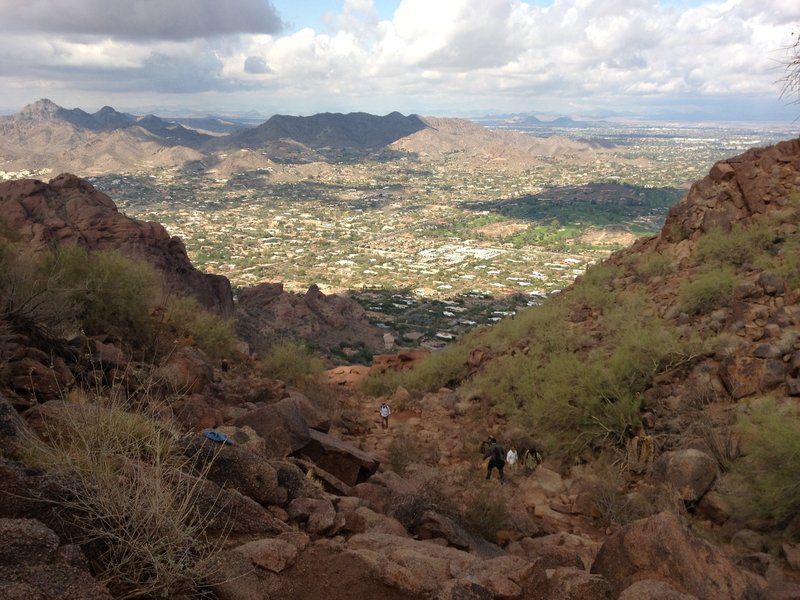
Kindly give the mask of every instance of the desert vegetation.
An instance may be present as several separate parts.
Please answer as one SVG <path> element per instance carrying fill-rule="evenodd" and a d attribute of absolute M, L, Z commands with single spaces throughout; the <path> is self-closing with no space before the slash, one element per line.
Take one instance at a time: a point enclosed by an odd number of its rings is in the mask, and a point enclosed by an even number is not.
<path fill-rule="evenodd" d="M 77 389 L 63 402 L 50 403 L 39 410 L 36 428 L 38 436 L 27 438 L 25 455 L 28 466 L 42 468 L 59 477 L 61 493 L 52 502 L 73 541 L 82 545 L 95 559 L 98 575 L 118 597 L 172 597 L 198 589 L 200 585 L 213 579 L 209 561 L 224 541 L 224 534 L 209 535 L 208 527 L 218 516 L 220 509 L 212 499 L 204 505 L 200 500 L 206 466 L 200 469 L 183 453 L 180 430 L 159 414 L 159 407 L 146 392 L 133 401 L 119 388 L 96 390 L 89 394 Z"/>

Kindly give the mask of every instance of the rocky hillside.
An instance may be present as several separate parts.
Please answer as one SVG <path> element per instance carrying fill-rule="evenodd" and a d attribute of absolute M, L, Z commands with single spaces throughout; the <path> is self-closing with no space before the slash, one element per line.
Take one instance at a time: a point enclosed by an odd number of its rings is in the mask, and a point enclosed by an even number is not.
<path fill-rule="evenodd" d="M 223 316 L 237 318 L 239 331 L 252 348 L 263 348 L 277 339 L 292 338 L 306 340 L 324 352 L 354 344 L 365 345 L 372 353 L 383 350 L 382 333 L 370 325 L 363 310 L 355 301 L 337 295 L 325 296 L 315 286 L 304 296 L 285 293 L 280 284 L 265 284 L 241 291 L 239 303 L 235 306 L 230 283 L 224 276 L 202 273 L 191 264 L 182 241 L 168 233 L 160 224 L 132 219 L 121 213 L 111 199 L 84 180 L 69 174 L 63 174 L 46 183 L 38 180 L 22 180 L 0 183 L 0 220 L 5 232 L 13 232 L 14 241 L 23 247 L 25 253 L 36 255 L 63 244 L 76 244 L 90 251 L 117 250 L 128 256 L 144 259 L 163 275 L 163 295 L 193 296 L 204 306 Z"/>
<path fill-rule="evenodd" d="M 795 421 L 800 345 L 800 242 L 800 139 L 720 162 L 672 210 L 662 233 L 590 269 L 570 288 L 546 302 L 430 356 L 382 357 L 371 379 L 390 391 L 380 399 L 350 386 L 367 368 L 339 366 L 330 386 L 299 379 L 303 393 L 245 355 L 213 361 L 187 339 L 156 364 L 132 360 L 123 347 L 98 339 L 81 340 L 82 352 L 36 350 L 23 322 L 8 319 L 9 290 L 2 290 L 0 397 L 0 530 L 5 533 L 0 586 L 14 598 L 211 597 L 223 600 L 282 598 L 499 599 L 787 599 L 800 597 L 795 465 L 796 453 L 787 452 L 761 479 L 739 466 L 753 466 L 760 450 L 779 446 Z M 487 479 L 478 446 L 488 433 L 519 449 L 536 444 L 546 458 L 536 470 L 507 469 L 505 483 Z M 749 494 L 753 488 L 732 475 L 781 482 L 785 464 L 790 483 L 765 504 L 788 511 L 748 512 L 729 503 L 731 488 Z M 24 355 L 36 385 L 11 385 L 8 368 Z M 388 429 L 381 428 L 376 409 L 382 399 L 393 406 Z M 346 311 L 331 307 L 327 320 L 348 320 Z M 306 306 L 321 301 L 311 289 Z M 766 420 L 765 406 L 780 418 Z"/>

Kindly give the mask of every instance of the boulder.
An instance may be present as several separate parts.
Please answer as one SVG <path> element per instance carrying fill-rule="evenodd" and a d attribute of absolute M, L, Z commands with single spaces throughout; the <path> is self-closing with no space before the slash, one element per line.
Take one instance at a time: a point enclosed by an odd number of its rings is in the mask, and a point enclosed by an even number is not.
<path fill-rule="evenodd" d="M 572 567 L 588 569 L 593 562 L 600 547 L 599 543 L 587 538 L 564 532 L 536 537 L 527 537 L 520 539 L 517 543 L 519 550 L 514 549 L 514 553 L 518 552 L 527 558 L 536 560 L 537 565 L 545 568 Z"/>
<path fill-rule="evenodd" d="M 289 526 L 275 517 L 270 511 L 263 507 L 254 500 L 233 489 L 224 489 L 212 481 L 205 479 L 198 479 L 186 473 L 180 476 L 186 478 L 188 487 L 194 490 L 196 506 L 199 514 L 208 516 L 207 528 L 211 536 L 218 533 L 247 534 L 270 533 L 277 534 L 292 530 Z"/>
<path fill-rule="evenodd" d="M 693 502 L 699 500 L 710 488 L 717 476 L 718 468 L 716 461 L 706 453 L 695 449 L 676 450 L 662 453 L 653 466 L 651 476 L 655 482 L 667 485 L 678 494 L 680 499 Z"/>
<path fill-rule="evenodd" d="M 354 486 L 367 480 L 378 468 L 380 463 L 378 458 L 330 435 L 314 430 L 309 430 L 309 441 L 302 450 L 302 455 L 310 460 L 348 485 Z"/>
<path fill-rule="evenodd" d="M 57 534 L 36 519 L 12 519 L 0 518 L 0 538 L 3 542 L 0 552 L 0 587 L 4 598 L 24 600 L 58 598 L 64 600 L 111 600 L 112 596 L 102 584 L 92 578 L 85 558 L 77 546 L 61 546 Z"/>
<path fill-rule="evenodd" d="M 376 512 L 365 506 L 360 506 L 352 510 L 344 511 L 345 517 L 345 529 L 352 533 L 364 533 L 371 532 L 384 533 L 402 537 L 409 537 L 408 533 L 403 525 L 395 519 Z"/>
<path fill-rule="evenodd" d="M 263 505 L 270 504 L 284 504 L 288 498 L 286 489 L 279 485 L 277 470 L 262 457 L 254 454 L 243 446 L 215 443 L 203 437 L 196 437 L 188 444 L 185 452 L 197 467 L 206 472 L 206 477 L 221 487 L 227 489 L 233 489 Z"/>
<path fill-rule="evenodd" d="M 296 498 L 290 502 L 287 508 L 288 515 L 292 520 L 306 524 L 306 530 L 309 535 L 320 535 L 330 530 L 334 525 L 336 518 L 336 513 L 335 509 L 330 501 L 326 499 L 306 498 Z"/>
<path fill-rule="evenodd" d="M 236 547 L 234 550 L 248 557 L 253 565 L 259 568 L 267 570 L 275 573 L 279 573 L 292 564 L 298 553 L 298 548 L 293 544 L 280 538 L 264 538 L 248 542 Z"/>
<path fill-rule="evenodd" d="M 749 356 L 736 355 L 725 358 L 720 365 L 720 377 L 728 393 L 736 400 L 759 393 L 769 391 L 782 384 L 787 374 L 787 368 L 783 360 L 758 358 Z"/>
<path fill-rule="evenodd" d="M 600 549 L 591 569 L 592 573 L 602 575 L 611 585 L 612 591 L 616 596 L 639 580 L 653 580 L 665 582 L 682 593 L 700 598 L 723 598 L 734 600 L 759 599 L 766 584 L 762 578 L 740 569 L 714 546 L 698 538 L 682 525 L 677 516 L 667 511 L 651 517 L 635 521 L 624 527 L 607 539 Z"/>
<path fill-rule="evenodd" d="M 326 433 L 330 430 L 331 424 L 330 416 L 325 413 L 322 409 L 310 401 L 306 396 L 299 392 L 292 390 L 289 393 L 289 399 L 296 403 L 299 411 L 305 420 L 309 428 L 317 430 Z"/>
<path fill-rule="evenodd" d="M 413 525 L 413 530 L 418 538 L 423 540 L 428 539 L 440 538 L 446 540 L 448 545 L 463 550 L 469 551 L 472 547 L 471 540 L 472 536 L 451 519 L 441 514 L 431 510 L 427 510 L 417 519 Z"/>
<path fill-rule="evenodd" d="M 294 400 L 287 398 L 275 403 L 255 409 L 236 419 L 233 424 L 238 427 L 249 427 L 265 440 L 267 456 L 275 458 L 285 457 L 305 447 L 311 440 L 308 426 L 297 404 Z"/>
<path fill-rule="evenodd" d="M 171 353 L 163 365 L 156 370 L 155 375 L 163 381 L 171 391 L 184 395 L 201 394 L 213 380 L 213 364 L 210 358 L 200 349 L 190 346 L 184 346 Z"/>
<path fill-rule="evenodd" d="M 623 591 L 619 596 L 617 600 L 700 600 L 695 596 L 682 593 L 678 591 L 670 585 L 662 581 L 652 580 L 641 580 L 634 583 Z"/>
<path fill-rule="evenodd" d="M 223 421 L 222 415 L 220 411 L 212 407 L 209 401 L 205 396 L 196 393 L 184 398 L 180 398 L 171 404 L 171 407 L 176 420 L 181 426 L 187 430 L 197 432 L 207 429 L 212 429 L 221 425 Z"/>

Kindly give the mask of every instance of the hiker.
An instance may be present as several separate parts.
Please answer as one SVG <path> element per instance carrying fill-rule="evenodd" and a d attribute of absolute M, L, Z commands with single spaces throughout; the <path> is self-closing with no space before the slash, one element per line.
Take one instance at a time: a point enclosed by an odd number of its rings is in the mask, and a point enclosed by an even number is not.
<path fill-rule="evenodd" d="M 388 419 L 391 413 L 391 409 L 387 403 L 384 402 L 380 404 L 379 412 L 381 419 L 381 425 L 382 429 L 388 429 Z"/>
<path fill-rule="evenodd" d="M 523 454 L 522 463 L 526 474 L 528 475 L 534 472 L 543 461 L 542 455 L 540 453 L 534 446 L 526 449 Z"/>
<path fill-rule="evenodd" d="M 486 439 L 481 442 L 479 449 L 480 454 L 483 458 L 492 444 L 496 443 L 496 438 L 490 434 Z"/>
<path fill-rule="evenodd" d="M 506 456 L 506 462 L 509 466 L 509 467 L 514 473 L 516 470 L 516 466 L 518 459 L 518 454 L 514 446 L 512 445 L 508 452 Z"/>
<path fill-rule="evenodd" d="M 484 457 L 489 459 L 487 467 L 487 471 L 485 479 L 489 480 L 491 477 L 492 469 L 497 468 L 501 484 L 505 481 L 503 469 L 505 465 L 505 451 L 500 444 L 495 441 L 488 449 L 484 455 Z"/>

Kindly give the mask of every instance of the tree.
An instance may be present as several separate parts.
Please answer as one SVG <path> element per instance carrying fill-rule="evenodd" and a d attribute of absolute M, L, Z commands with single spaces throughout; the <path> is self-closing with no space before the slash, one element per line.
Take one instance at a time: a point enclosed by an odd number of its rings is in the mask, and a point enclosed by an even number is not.
<path fill-rule="evenodd" d="M 778 80 L 782 83 L 780 98 L 786 97 L 793 98 L 792 103 L 800 103 L 800 32 L 791 34 L 795 40 L 793 44 L 787 47 L 787 55 L 783 62 L 785 69 L 785 75 Z"/>

